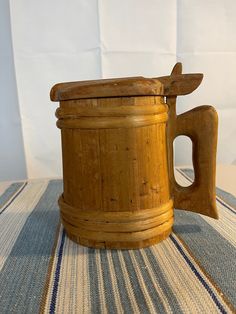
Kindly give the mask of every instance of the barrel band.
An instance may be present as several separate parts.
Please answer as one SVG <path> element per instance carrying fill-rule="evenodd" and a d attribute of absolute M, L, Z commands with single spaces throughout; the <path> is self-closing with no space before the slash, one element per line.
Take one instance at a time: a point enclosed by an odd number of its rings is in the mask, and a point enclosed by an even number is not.
<path fill-rule="evenodd" d="M 77 119 L 81 117 L 116 117 L 114 116 L 124 117 L 128 115 L 145 115 L 160 114 L 168 111 L 168 105 L 164 104 L 152 105 L 141 105 L 131 106 L 125 105 L 112 107 L 112 106 L 103 107 L 99 106 L 95 107 L 82 106 L 70 107 L 58 107 L 55 114 L 58 119 Z"/>
<path fill-rule="evenodd" d="M 57 128 L 68 128 L 72 129 L 76 128 L 81 129 L 103 129 L 124 128 L 139 127 L 151 125 L 153 124 L 164 123 L 167 121 L 168 116 L 167 112 L 159 114 L 147 115 L 127 116 L 121 117 L 120 116 L 116 117 L 82 117 L 75 119 L 67 118 L 69 119 L 59 119 L 57 122 Z"/>
<path fill-rule="evenodd" d="M 77 237 L 85 238 L 98 241 L 121 241 L 136 242 L 152 238 L 165 232 L 170 229 L 173 224 L 173 201 L 171 200 L 159 207 L 134 211 L 105 211 L 83 210 L 73 207 L 64 202 L 63 195 L 59 199 L 59 203 L 61 214 L 61 219 L 64 226 L 68 233 Z"/>

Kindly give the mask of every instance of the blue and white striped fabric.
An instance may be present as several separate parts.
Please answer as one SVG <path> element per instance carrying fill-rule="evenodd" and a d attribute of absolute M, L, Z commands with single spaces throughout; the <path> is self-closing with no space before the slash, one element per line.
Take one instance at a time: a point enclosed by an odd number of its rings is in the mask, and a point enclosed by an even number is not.
<path fill-rule="evenodd" d="M 236 306 L 236 197 L 217 188 L 217 203 L 220 214 L 220 221 L 188 212 L 176 210 L 174 230 L 168 239 L 149 248 L 137 250 L 106 250 L 90 249 L 76 244 L 68 239 L 60 223 L 57 200 L 62 190 L 62 180 L 42 180 L 9 184 L 1 189 L 0 208 L 0 313 L 66 313 L 214 313 L 235 313 Z M 185 169 L 178 172 L 179 179 L 183 184 L 192 179 L 192 171 Z"/>

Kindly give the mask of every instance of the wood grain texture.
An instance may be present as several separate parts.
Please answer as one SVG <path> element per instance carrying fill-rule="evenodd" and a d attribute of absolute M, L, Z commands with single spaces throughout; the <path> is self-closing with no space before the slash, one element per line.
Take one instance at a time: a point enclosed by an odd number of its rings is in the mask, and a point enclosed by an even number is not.
<path fill-rule="evenodd" d="M 167 127 L 168 158 L 171 193 L 174 200 L 174 207 L 180 209 L 191 211 L 206 215 L 213 218 L 218 219 L 218 212 L 216 206 L 215 181 L 216 171 L 216 158 L 217 140 L 218 118 L 216 111 L 212 106 L 200 106 L 180 115 L 176 115 L 176 96 L 174 97 L 167 97 L 167 103 L 169 107 L 169 117 Z M 192 156 L 195 175 L 194 183 L 188 187 L 182 187 L 175 181 L 173 164 L 174 160 L 173 155 L 173 140 L 180 135 L 188 136 L 191 140 L 193 145 L 193 154 Z M 182 66 L 178 63 L 172 72 L 174 76 L 179 75 L 182 70 Z"/>
<path fill-rule="evenodd" d="M 215 199 L 215 180 L 217 129 L 217 114 L 212 106 L 201 106 L 180 115 L 176 116 L 176 95 L 185 95 L 195 90 L 202 81 L 203 74 L 182 74 L 182 64 L 177 62 L 170 76 L 148 79 L 143 77 L 77 82 L 61 83 L 54 86 L 51 91 L 51 100 L 60 101 L 60 107 L 56 110 L 57 126 L 61 129 L 62 141 L 64 194 L 59 199 L 61 219 L 68 235 L 72 240 L 89 247 L 104 248 L 134 249 L 148 246 L 163 240 L 171 233 L 173 222 L 173 207 L 207 215 L 214 218 L 218 218 Z M 195 173 L 194 183 L 189 187 L 180 187 L 175 180 L 173 164 L 173 140 L 180 135 L 187 135 L 193 142 L 193 162 Z M 163 102 L 166 95 L 166 103 Z"/>
<path fill-rule="evenodd" d="M 170 200 L 167 163 L 166 130 L 167 112 L 168 108 L 163 101 L 163 97 L 155 96 L 148 97 L 137 97 L 107 98 L 66 101 L 62 101 L 57 114 L 59 120 L 71 124 L 58 123 L 62 133 L 63 169 L 63 176 L 64 186 L 63 201 L 59 202 L 61 213 L 61 218 L 68 234 L 79 243 L 86 243 L 90 246 L 103 247 L 135 248 L 150 244 L 149 237 L 154 243 L 162 240 L 165 235 L 169 234 L 173 223 L 173 204 Z M 142 117 L 145 122 L 142 126 L 134 122 Z M 81 119 L 87 123 L 87 128 L 81 127 Z M 114 119 L 118 118 L 122 123 L 117 126 Z M 168 204 L 168 212 L 163 212 L 163 207 Z M 98 122 L 100 118 L 102 122 L 102 127 Z M 154 119 L 152 123 L 148 123 L 150 119 Z M 147 215 L 151 209 L 151 216 Z"/>
<path fill-rule="evenodd" d="M 158 96 L 185 95 L 191 93 L 200 85 L 203 75 L 199 73 L 193 74 L 180 74 L 156 78 L 132 77 L 118 79 L 110 79 L 90 81 L 73 82 L 56 84 L 51 90 L 50 96 L 52 101 L 58 101 L 78 99 L 113 97 L 138 96 L 143 96 L 147 95 Z"/>

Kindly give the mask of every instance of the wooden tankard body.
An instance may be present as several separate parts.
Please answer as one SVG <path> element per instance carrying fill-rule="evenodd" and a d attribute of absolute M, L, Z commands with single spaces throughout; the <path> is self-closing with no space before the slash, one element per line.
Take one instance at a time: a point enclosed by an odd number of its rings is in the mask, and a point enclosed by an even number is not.
<path fill-rule="evenodd" d="M 176 65 L 171 76 L 155 79 L 134 78 L 80 82 L 58 84 L 51 90 L 51 99 L 61 103 L 56 113 L 58 120 L 57 125 L 61 130 L 62 142 L 64 191 L 59 200 L 61 219 L 68 236 L 73 240 L 85 246 L 101 248 L 136 248 L 145 247 L 163 240 L 170 234 L 174 220 L 174 207 L 194 211 L 217 218 L 215 203 L 215 157 L 217 133 L 217 116 L 211 106 L 199 107 L 180 116 L 176 116 L 175 109 L 176 95 L 192 92 L 200 84 L 202 76 L 196 74 L 186 78 L 180 73 L 180 65 Z M 180 187 L 175 181 L 173 171 L 173 141 L 175 137 L 183 134 L 189 136 L 193 143 L 193 159 L 195 178 L 193 185 L 187 188 Z"/>

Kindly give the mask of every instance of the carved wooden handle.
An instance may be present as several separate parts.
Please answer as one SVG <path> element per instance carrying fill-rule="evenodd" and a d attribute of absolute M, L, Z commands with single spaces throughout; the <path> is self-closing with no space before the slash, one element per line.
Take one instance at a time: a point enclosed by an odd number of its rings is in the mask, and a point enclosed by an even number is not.
<path fill-rule="evenodd" d="M 192 140 L 193 146 L 193 164 L 195 175 L 194 183 L 189 187 L 182 187 L 174 180 L 173 184 L 174 204 L 175 208 L 183 209 L 200 213 L 214 218 L 218 218 L 218 215 L 216 206 L 215 183 L 216 159 L 217 135 L 217 131 L 218 121 L 217 114 L 214 108 L 210 106 L 201 106 L 187 112 L 178 116 L 177 115 L 176 124 L 175 137 L 182 135 L 186 135 Z"/>
<path fill-rule="evenodd" d="M 182 209 L 199 213 L 209 216 L 218 219 L 218 214 L 216 206 L 215 181 L 216 163 L 217 134 L 218 124 L 218 117 L 214 108 L 210 106 L 200 106 L 180 115 L 176 116 L 176 97 L 167 97 L 167 103 L 169 107 L 169 116 L 167 128 L 167 134 L 168 156 L 170 183 L 171 194 L 174 200 L 174 207 L 178 209 Z M 188 136 L 192 140 L 193 146 L 193 164 L 195 175 L 194 183 L 188 187 L 181 187 L 176 181 L 174 176 L 173 155 L 173 140 L 180 135 Z M 171 73 L 181 71 L 181 65 L 177 64 Z"/>

